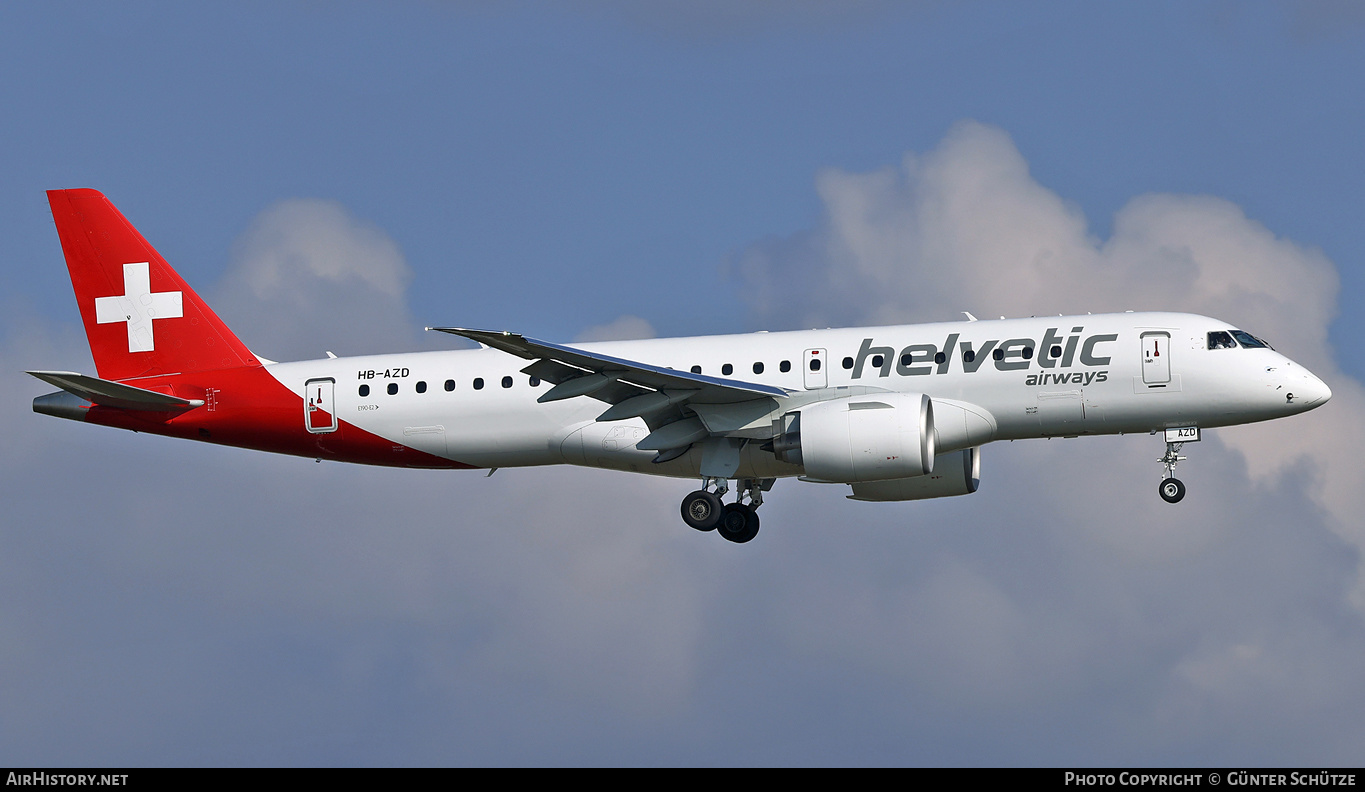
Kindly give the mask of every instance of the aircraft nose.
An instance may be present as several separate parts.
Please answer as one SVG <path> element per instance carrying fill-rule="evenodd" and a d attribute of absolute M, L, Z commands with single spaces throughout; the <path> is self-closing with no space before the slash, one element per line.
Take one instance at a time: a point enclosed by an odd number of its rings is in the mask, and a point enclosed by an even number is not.
<path fill-rule="evenodd" d="M 1325 403 L 1330 399 L 1332 394 L 1328 385 L 1315 375 L 1304 370 L 1302 382 L 1297 385 L 1298 390 L 1295 394 L 1294 401 L 1308 407 L 1315 407 Z"/>
<path fill-rule="evenodd" d="M 1311 386 L 1312 392 L 1308 403 L 1316 405 L 1324 403 L 1331 399 L 1332 393 L 1329 386 L 1316 376 L 1310 374 Z"/>

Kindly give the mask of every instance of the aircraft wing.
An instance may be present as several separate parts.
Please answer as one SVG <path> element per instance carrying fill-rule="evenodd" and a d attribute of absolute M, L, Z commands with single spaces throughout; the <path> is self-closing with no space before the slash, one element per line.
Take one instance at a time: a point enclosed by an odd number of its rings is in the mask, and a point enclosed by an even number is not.
<path fill-rule="evenodd" d="M 537 400 L 543 402 L 586 395 L 613 405 L 597 420 L 606 421 L 641 416 L 650 417 L 670 406 L 686 403 L 701 405 L 727 404 L 787 396 L 787 390 L 773 386 L 695 374 L 532 339 L 514 333 L 443 327 L 429 329 L 469 338 L 483 345 L 533 361 L 521 371 L 555 385 Z"/>

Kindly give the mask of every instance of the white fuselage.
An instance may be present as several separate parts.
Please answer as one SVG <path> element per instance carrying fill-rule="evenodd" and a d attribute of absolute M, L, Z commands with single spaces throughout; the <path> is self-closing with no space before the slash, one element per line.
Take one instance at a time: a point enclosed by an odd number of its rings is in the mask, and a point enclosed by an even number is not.
<path fill-rule="evenodd" d="M 1235 327 L 1207 316 L 1172 313 L 1125 313 L 625 341 L 579 345 L 581 349 L 658 366 L 786 389 L 791 405 L 867 392 L 922 393 L 943 404 L 956 403 L 986 417 L 987 434 L 973 434 L 972 446 L 993 440 L 1145 432 L 1171 427 L 1215 427 L 1266 420 L 1308 410 L 1331 397 L 1327 386 L 1312 373 L 1270 348 L 1209 348 L 1208 334 Z M 608 405 L 587 396 L 537 403 L 550 386 L 521 373 L 528 361 L 492 348 L 329 359 L 267 365 L 270 374 L 296 394 L 310 381 L 334 379 L 333 410 L 339 418 L 387 440 L 475 467 L 487 468 L 565 463 L 676 476 L 696 476 L 701 462 L 698 450 L 657 465 L 654 451 L 637 450 L 634 444 L 650 432 L 642 418 L 597 422 Z M 746 444 L 738 476 L 759 477 L 798 475 L 802 470 Z"/>

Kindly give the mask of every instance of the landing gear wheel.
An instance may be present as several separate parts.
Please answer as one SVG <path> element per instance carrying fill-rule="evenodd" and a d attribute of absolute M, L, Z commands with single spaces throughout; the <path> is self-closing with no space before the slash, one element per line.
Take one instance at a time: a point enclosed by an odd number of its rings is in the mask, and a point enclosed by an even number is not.
<path fill-rule="evenodd" d="M 737 543 L 745 543 L 753 539 L 758 533 L 760 524 L 759 517 L 753 509 L 744 504 L 732 503 L 724 506 L 723 511 L 717 526 L 718 532 L 721 536 L 729 541 Z"/>
<path fill-rule="evenodd" d="M 723 508 L 720 498 L 716 494 L 703 490 L 699 490 L 691 493 L 682 500 L 681 513 L 683 519 L 689 526 L 701 531 L 710 531 L 715 529 L 722 518 Z"/>
<path fill-rule="evenodd" d="M 1167 478 L 1162 481 L 1160 485 L 1159 492 L 1164 501 L 1171 503 L 1176 503 L 1184 498 L 1186 491 L 1186 487 L 1180 480 L 1173 478 Z"/>

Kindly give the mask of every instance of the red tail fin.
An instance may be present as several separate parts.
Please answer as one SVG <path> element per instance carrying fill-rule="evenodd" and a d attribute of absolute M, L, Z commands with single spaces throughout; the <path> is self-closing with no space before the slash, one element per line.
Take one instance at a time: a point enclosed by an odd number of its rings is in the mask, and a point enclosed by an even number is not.
<path fill-rule="evenodd" d="M 126 219 L 102 194 L 92 189 L 48 190 L 49 201 L 99 377 L 110 380 L 256 365 L 257 359 Z"/>

